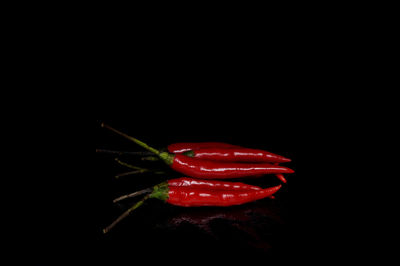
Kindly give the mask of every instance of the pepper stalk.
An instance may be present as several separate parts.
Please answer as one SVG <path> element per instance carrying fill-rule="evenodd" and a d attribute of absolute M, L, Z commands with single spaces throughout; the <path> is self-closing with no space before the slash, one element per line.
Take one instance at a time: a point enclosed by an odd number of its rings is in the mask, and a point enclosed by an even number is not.
<path fill-rule="evenodd" d="M 163 182 L 151 188 L 150 188 L 135 192 L 128 195 L 125 195 L 114 200 L 114 202 L 140 195 L 142 194 L 149 193 L 131 207 L 127 210 L 115 220 L 110 225 L 103 229 L 104 234 L 108 232 L 116 225 L 122 220 L 128 216 L 131 212 L 135 210 L 139 207 L 142 206 L 145 201 L 150 198 L 154 198 L 159 199 L 165 201 L 169 198 L 168 193 L 169 191 L 168 182 Z"/>
<path fill-rule="evenodd" d="M 172 165 L 174 159 L 174 155 L 170 153 L 166 152 L 162 152 L 154 148 L 139 140 L 120 131 L 115 129 L 108 125 L 103 123 L 101 123 L 101 127 L 104 127 L 125 138 L 132 141 L 140 146 L 156 155 L 168 165 Z"/>

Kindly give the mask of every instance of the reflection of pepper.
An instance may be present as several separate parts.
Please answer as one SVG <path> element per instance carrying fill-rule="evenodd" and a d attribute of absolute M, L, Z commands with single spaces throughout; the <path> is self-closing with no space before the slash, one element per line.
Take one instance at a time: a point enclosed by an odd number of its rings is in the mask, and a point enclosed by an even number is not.
<path fill-rule="evenodd" d="M 210 161 L 194 158 L 181 154 L 173 154 L 166 152 L 161 152 L 136 139 L 106 125 L 102 124 L 102 126 L 107 128 L 124 137 L 132 141 L 155 154 L 175 170 L 191 177 L 213 179 L 220 178 L 237 178 L 251 176 L 257 176 L 265 174 L 271 174 L 294 173 L 292 169 L 282 166 L 263 163 L 239 163 Z"/>
<path fill-rule="evenodd" d="M 270 197 L 282 187 L 280 185 L 264 189 L 258 187 L 236 182 L 199 180 L 183 177 L 185 178 L 173 179 L 155 186 L 150 190 L 143 190 L 144 193 L 150 192 L 143 199 L 134 205 L 113 222 L 113 223 L 102 231 L 106 233 L 121 220 L 127 216 L 134 210 L 143 204 L 143 202 L 149 198 L 156 198 L 164 201 L 170 204 L 185 207 L 208 206 L 227 206 L 238 205 L 254 201 L 268 197 Z M 143 194 L 141 193 L 133 193 L 136 195 Z M 128 198 L 123 196 L 121 199 Z"/>

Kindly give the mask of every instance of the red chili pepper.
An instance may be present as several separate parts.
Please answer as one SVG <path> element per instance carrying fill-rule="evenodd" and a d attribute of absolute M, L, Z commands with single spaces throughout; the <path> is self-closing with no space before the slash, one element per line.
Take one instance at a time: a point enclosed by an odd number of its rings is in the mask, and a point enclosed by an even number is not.
<path fill-rule="evenodd" d="M 197 180 L 191 178 L 183 177 L 184 178 L 175 179 L 167 181 L 153 187 L 150 191 L 148 189 L 131 194 L 135 196 L 140 194 L 150 192 L 143 199 L 134 205 L 119 217 L 109 226 L 102 231 L 106 233 L 120 221 L 127 216 L 134 210 L 143 204 L 143 202 L 149 198 L 154 198 L 162 200 L 173 205 L 187 207 L 210 206 L 227 206 L 238 205 L 258 200 L 263 198 L 270 197 L 280 189 L 281 185 L 264 189 L 258 187 L 236 182 Z M 118 200 L 126 198 L 131 196 L 121 196 Z"/>
<path fill-rule="evenodd" d="M 263 150 L 238 147 L 230 148 L 217 148 L 204 148 L 195 150 L 187 151 L 183 154 L 194 158 L 210 160 L 215 161 L 238 162 L 266 162 L 281 163 L 290 162 L 291 160 L 282 156 L 269 152 Z"/>
<path fill-rule="evenodd" d="M 170 187 L 168 193 L 168 199 L 165 201 L 173 205 L 181 206 L 185 207 L 204 206 L 227 206 L 238 205 L 253 201 L 264 198 L 270 196 L 278 190 L 279 190 L 280 186 L 276 186 L 278 187 L 269 188 L 257 191 L 219 191 L 221 190 L 212 191 L 201 189 L 197 189 L 182 187 L 181 188 L 175 187 Z"/>
<path fill-rule="evenodd" d="M 294 173 L 292 169 L 282 166 L 264 163 L 241 163 L 219 162 L 204 160 L 193 158 L 181 154 L 173 155 L 171 163 L 167 161 L 175 171 L 179 172 L 192 177 L 210 179 L 219 179 L 236 178 L 269 174 Z"/>
<path fill-rule="evenodd" d="M 211 179 L 217 179 L 236 178 L 269 174 L 295 173 L 292 169 L 282 166 L 263 163 L 264 164 L 256 163 L 242 163 L 220 162 L 211 161 L 188 157 L 188 156 L 181 154 L 173 154 L 166 152 L 161 152 L 136 139 L 121 132 L 107 125 L 103 124 L 101 125 L 132 141 L 155 154 L 166 163 L 171 166 L 171 168 L 181 173 L 191 177 Z"/>
<path fill-rule="evenodd" d="M 183 153 L 187 156 L 197 158 L 218 161 L 226 161 L 235 162 L 239 161 L 244 162 L 274 162 L 276 166 L 277 163 L 290 162 L 291 159 L 272 153 L 262 150 L 243 148 L 243 147 L 225 143 L 217 142 L 205 142 L 203 143 L 180 143 L 172 144 L 168 146 L 168 150 L 172 153 Z M 283 183 L 287 183 L 286 179 L 284 178 L 283 174 L 275 174 Z"/>
<path fill-rule="evenodd" d="M 206 189 L 219 190 L 232 190 L 236 191 L 251 190 L 261 190 L 262 188 L 255 186 L 239 182 L 222 182 L 218 180 L 211 180 L 195 179 L 186 177 L 182 177 L 182 178 L 173 179 L 168 181 L 169 186 L 180 187 L 186 187 Z"/>
<path fill-rule="evenodd" d="M 181 153 L 193 150 L 195 150 L 207 148 L 231 148 L 240 147 L 240 146 L 219 142 L 181 142 L 183 143 L 178 143 L 170 144 L 167 148 L 169 152 L 174 153 Z"/>

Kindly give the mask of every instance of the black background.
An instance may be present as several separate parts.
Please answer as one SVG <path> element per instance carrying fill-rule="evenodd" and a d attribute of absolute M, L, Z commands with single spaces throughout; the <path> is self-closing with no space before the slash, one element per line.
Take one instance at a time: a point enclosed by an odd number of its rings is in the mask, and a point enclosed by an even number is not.
<path fill-rule="evenodd" d="M 77 41 L 53 54 L 68 52 L 74 55 L 67 59 L 50 54 L 51 60 L 44 63 L 49 72 L 37 68 L 36 63 L 43 60 L 32 60 L 29 78 L 24 77 L 31 91 L 16 90 L 18 104 L 4 112 L 14 122 L 5 130 L 18 137 L 18 141 L 9 144 L 23 143 L 12 158 L 15 164 L 13 177 L 26 169 L 23 179 L 15 178 L 17 191 L 9 200 L 23 198 L 12 211 L 24 217 L 13 215 L 7 220 L 20 222 L 16 230 L 8 230 L 13 236 L 9 246 L 14 246 L 32 260 L 58 262 L 70 259 L 74 262 L 86 259 L 90 262 L 137 263 L 143 258 L 148 262 L 179 262 L 187 264 L 198 260 L 211 261 L 211 254 L 222 260 L 244 258 L 248 264 L 250 258 L 311 259 L 328 251 L 331 260 L 344 252 L 349 235 L 336 242 L 341 223 L 352 230 L 358 226 L 348 226 L 348 215 L 336 206 L 344 202 L 342 190 L 351 180 L 364 181 L 366 176 L 345 176 L 349 168 L 360 169 L 357 165 L 342 163 L 347 159 L 357 158 L 361 150 L 350 151 L 359 136 L 351 132 L 349 124 L 357 127 L 360 117 L 369 120 L 357 104 L 364 101 L 360 89 L 350 98 L 351 89 L 360 88 L 359 80 L 370 80 L 364 74 L 351 79 L 357 73 L 359 59 L 369 60 L 358 43 L 351 43 L 351 38 L 336 38 L 342 31 L 313 19 L 309 26 L 294 22 L 284 29 L 277 26 L 287 20 L 281 18 L 272 24 L 253 21 L 254 25 L 266 25 L 263 29 L 241 26 L 219 27 L 212 35 L 200 25 L 185 29 L 173 30 L 165 25 L 157 25 L 150 30 L 144 28 L 147 20 L 121 33 L 120 27 L 107 22 L 102 25 L 93 20 L 92 28 L 83 29 L 91 42 Z M 128 206 L 111 204 L 114 197 L 157 183 L 164 178 L 145 175 L 115 180 L 112 176 L 125 170 L 115 163 L 112 156 L 93 154 L 93 148 L 106 148 L 122 150 L 141 150 L 136 145 L 99 127 L 100 120 L 158 147 L 180 141 L 220 141 L 272 151 L 293 158 L 289 166 L 297 172 L 288 176 L 288 182 L 273 201 L 268 199 L 242 206 L 222 210 L 218 208 L 189 210 L 165 205 L 154 200 L 149 201 L 105 237 L 100 230 L 107 225 Z M 265 186 L 276 184 L 277 179 L 267 177 L 245 181 Z M 200 227 L 199 218 L 212 218 L 208 228 Z M 76 47 L 80 52 L 77 58 L 69 47 Z M 23 111 L 20 119 L 13 118 L 17 111 Z M 349 208 L 353 213 L 363 203 Z M 130 17 L 121 18 L 120 25 L 132 25 L 121 21 Z M 61 61 L 63 70 L 54 66 Z M 348 33 L 353 37 L 353 27 Z"/>

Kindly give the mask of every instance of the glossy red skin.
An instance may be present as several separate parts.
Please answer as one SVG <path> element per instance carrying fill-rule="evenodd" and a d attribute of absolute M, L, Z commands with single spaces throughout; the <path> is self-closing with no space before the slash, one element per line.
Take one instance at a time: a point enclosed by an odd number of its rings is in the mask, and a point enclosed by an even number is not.
<path fill-rule="evenodd" d="M 168 180 L 168 186 L 170 187 L 174 186 L 175 187 L 189 187 L 198 189 L 221 190 L 241 191 L 258 190 L 262 190 L 262 188 L 257 186 L 249 185 L 244 183 L 238 182 L 230 182 L 215 180 L 211 180 L 197 179 L 186 177 Z"/>
<path fill-rule="evenodd" d="M 169 187 L 168 196 L 167 202 L 174 205 L 186 207 L 207 206 L 227 206 L 238 205 L 250 202 L 264 198 L 270 197 L 281 188 L 281 185 L 273 187 L 259 190 L 238 191 L 226 190 L 212 190 L 205 188 L 178 187 L 173 186 Z"/>
<path fill-rule="evenodd" d="M 290 162 L 291 160 L 282 156 L 269 152 L 262 150 L 257 149 L 241 148 L 228 148 L 230 149 L 222 148 L 217 148 L 205 148 L 194 150 L 194 158 L 204 159 L 209 160 L 217 161 L 236 162 L 262 162 L 281 163 Z"/>
<path fill-rule="evenodd" d="M 182 153 L 187 151 L 200 149 L 207 148 L 231 148 L 240 147 L 240 146 L 219 142 L 181 142 L 183 143 L 178 143 L 170 144 L 167 148 L 169 152 L 179 154 L 177 153 Z"/>
<path fill-rule="evenodd" d="M 207 179 L 223 179 L 236 178 L 269 174 L 294 173 L 292 169 L 282 166 L 263 163 L 242 163 L 220 162 L 198 159 L 179 154 L 175 154 L 171 168 L 178 172 L 191 177 Z"/>

